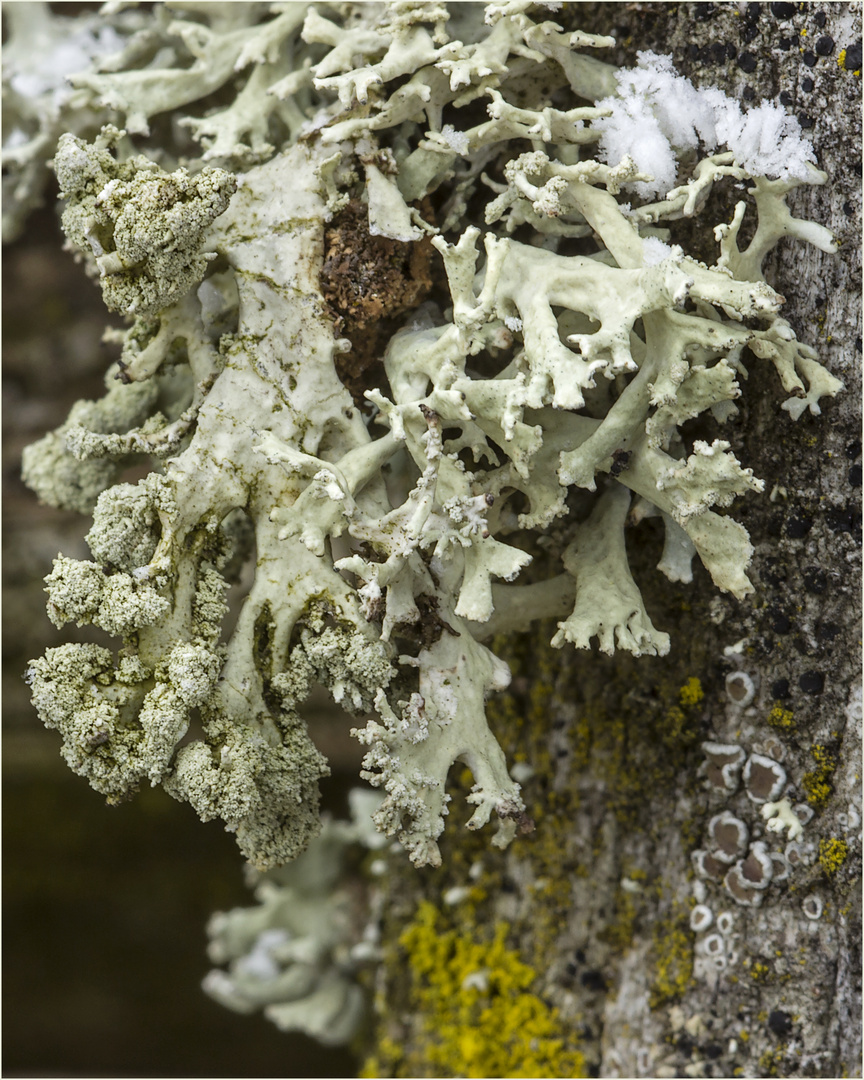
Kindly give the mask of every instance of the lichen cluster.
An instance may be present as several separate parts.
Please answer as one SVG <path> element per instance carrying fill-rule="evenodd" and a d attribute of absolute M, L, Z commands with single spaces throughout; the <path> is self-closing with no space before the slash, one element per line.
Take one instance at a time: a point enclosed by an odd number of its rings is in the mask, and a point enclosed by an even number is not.
<path fill-rule="evenodd" d="M 452 5 L 399 1 L 387 4 L 169 4 L 138 13 L 103 10 L 117 48 L 72 77 L 73 97 L 19 114 L 9 165 L 25 195 L 34 197 L 39 147 L 71 110 L 77 120 L 52 149 L 69 242 L 127 325 L 101 401 L 78 403 L 67 422 L 25 453 L 24 478 L 45 501 L 93 514 L 89 561 L 59 557 L 47 580 L 52 621 L 96 626 L 123 640 L 118 652 L 92 644 L 64 644 L 30 665 L 33 699 L 45 724 L 60 730 L 67 762 L 114 802 L 148 781 L 227 824 L 248 860 L 265 869 L 295 858 L 318 829 L 317 781 L 328 769 L 303 725 L 302 703 L 315 682 L 366 723 L 355 732 L 367 749 L 362 775 L 386 794 L 374 820 L 422 865 L 439 863 L 448 770 L 459 760 L 473 773 L 471 829 L 498 818 L 497 846 L 532 828 L 519 790 L 485 718 L 485 698 L 508 685 L 509 669 L 483 641 L 545 615 L 559 619 L 553 645 L 665 655 L 670 635 L 654 626 L 628 566 L 624 530 L 651 515 L 662 519 L 666 543 L 656 568 L 673 582 L 690 582 L 696 554 L 719 589 L 746 598 L 750 539 L 726 508 L 763 485 L 733 454 L 719 426 L 734 417 L 748 363 L 772 362 L 788 399 L 780 406 L 793 420 L 841 388 L 779 313 L 783 301 L 762 276 L 765 257 L 784 236 L 834 250 L 824 227 L 792 217 L 785 198 L 797 185 L 825 183 L 795 121 L 774 105 L 745 110 L 718 92 L 698 93 L 663 58 L 645 53 L 629 75 L 597 58 L 613 39 L 561 29 L 544 6 L 523 1 Z M 555 522 L 569 531 L 558 576 L 510 585 L 531 562 L 530 547 Z M 676 223 L 695 217 L 719 244 L 712 265 L 689 258 L 676 241 Z M 227 633 L 225 591 L 249 563 L 255 574 L 235 626 Z M 739 197 L 730 222 L 712 217 L 712 188 L 731 184 Z M 149 455 L 154 470 L 137 484 L 123 482 L 123 469 Z M 14 59 L 28 40 L 26 19 L 14 19 L 7 50 Z M 620 134 L 642 129 L 646 139 L 625 153 Z"/>

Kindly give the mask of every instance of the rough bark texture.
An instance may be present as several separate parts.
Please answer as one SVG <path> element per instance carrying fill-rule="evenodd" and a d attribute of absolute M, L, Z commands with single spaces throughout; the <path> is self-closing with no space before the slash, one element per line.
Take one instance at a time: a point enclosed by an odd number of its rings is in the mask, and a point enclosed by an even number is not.
<path fill-rule="evenodd" d="M 816 418 L 807 413 L 796 422 L 778 408 L 785 397 L 772 371 L 753 357 L 739 415 L 724 431 L 738 457 L 766 481 L 765 493 L 736 508 L 757 547 L 751 575 L 757 592 L 743 603 L 719 594 L 700 567 L 692 586 L 671 585 L 654 572 L 661 540 L 648 521 L 630 531 L 631 561 L 656 626 L 672 634 L 672 652 L 663 660 L 556 651 L 546 645 L 555 627 L 543 626 L 508 647 L 515 677 L 510 693 L 491 704 L 494 727 L 509 756 L 534 770 L 523 786 L 537 829 L 502 855 L 451 819 L 442 845 L 443 869 L 418 873 L 397 855 L 383 880 L 387 960 L 376 981 L 379 1043 L 366 1075 L 419 1076 L 727 1076 L 860 1076 L 860 658 L 859 654 L 860 326 L 860 6 L 847 4 L 602 4 L 571 6 L 557 17 L 596 32 L 616 34 L 619 62 L 632 63 L 639 48 L 673 54 L 678 71 L 745 101 L 778 100 L 800 118 L 830 179 L 824 188 L 798 189 L 793 211 L 829 226 L 842 245 L 834 257 L 792 242 L 776 252 L 769 282 L 787 298 L 786 313 L 798 335 L 847 386 Z M 739 776 L 733 792 L 711 787 L 702 743 L 730 744 L 783 762 L 791 801 L 815 812 L 793 849 L 785 834 L 770 832 Z M 789 855 L 788 876 L 780 858 L 758 906 L 739 905 L 721 880 L 699 878 L 692 853 L 713 848 L 708 823 L 726 810 L 747 827 L 747 847 Z M 488 987 L 507 981 L 483 945 L 501 922 L 508 923 L 507 945 L 537 973 L 527 992 L 511 991 L 491 1042 L 460 960 L 470 951 Z M 512 1031 L 549 1005 L 541 1030 L 564 1041 L 529 1072 L 526 1046 Z M 716 221 L 728 220 L 737 194 L 730 188 L 715 199 Z M 549 545 L 559 554 L 568 539 L 566 526 L 550 532 Z M 711 911 L 712 924 L 695 933 L 690 921 L 708 918 L 697 903 Z M 490 1072 L 502 1052 L 512 1055 L 504 1072 Z M 756 696 L 739 703 L 750 679 Z"/>

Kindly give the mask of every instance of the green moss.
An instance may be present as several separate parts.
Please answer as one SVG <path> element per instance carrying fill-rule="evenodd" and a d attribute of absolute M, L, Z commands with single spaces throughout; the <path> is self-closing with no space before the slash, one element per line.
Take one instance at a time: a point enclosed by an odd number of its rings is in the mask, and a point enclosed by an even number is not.
<path fill-rule="evenodd" d="M 498 923 L 491 935 L 469 935 L 446 926 L 446 917 L 429 902 L 422 902 L 413 923 L 401 934 L 400 943 L 410 975 L 410 1004 L 423 1017 L 421 1033 L 406 1056 L 395 1039 L 381 1040 L 376 1058 L 365 1063 L 361 1076 L 435 1077 L 585 1077 L 584 1056 L 572 1046 L 555 1010 L 530 989 L 536 978 L 535 970 L 521 961 L 517 952 L 507 947 L 508 924 Z"/>
<path fill-rule="evenodd" d="M 807 802 L 816 807 L 821 807 L 825 805 L 832 791 L 830 782 L 836 767 L 836 760 L 834 756 L 825 746 L 817 744 L 811 747 L 811 753 L 818 767 L 802 776 L 802 785 L 807 793 Z"/>
<path fill-rule="evenodd" d="M 819 849 L 819 862 L 826 876 L 831 877 L 842 867 L 848 857 L 848 846 L 845 841 L 834 838 L 820 840 Z"/>

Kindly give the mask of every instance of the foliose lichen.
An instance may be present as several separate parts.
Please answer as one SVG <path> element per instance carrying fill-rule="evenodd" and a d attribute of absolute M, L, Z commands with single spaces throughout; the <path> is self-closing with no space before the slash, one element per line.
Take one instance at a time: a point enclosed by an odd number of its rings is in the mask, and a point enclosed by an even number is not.
<path fill-rule="evenodd" d="M 497 816 L 499 847 L 532 828 L 518 785 L 486 720 L 485 699 L 510 681 L 508 668 L 484 642 L 531 619 L 559 619 L 552 644 L 663 656 L 670 637 L 654 626 L 628 565 L 625 531 L 648 515 L 660 518 L 666 534 L 658 568 L 671 582 L 691 582 L 696 554 L 718 588 L 742 600 L 751 592 L 747 530 L 725 510 L 763 486 L 718 430 L 735 416 L 747 364 L 769 361 L 778 372 L 788 419 L 819 408 L 842 387 L 780 314 L 784 298 L 770 287 L 762 272 L 766 256 L 782 237 L 835 249 L 827 229 L 792 216 L 785 198 L 801 184 L 825 184 L 796 122 L 777 105 L 743 108 L 716 90 L 698 90 L 675 73 L 668 58 L 640 52 L 635 70 L 620 71 L 595 56 L 613 39 L 563 30 L 547 7 L 522 0 L 488 4 L 184 5 L 134 15 L 108 7 L 99 18 L 116 48 L 108 56 L 92 48 L 59 112 L 19 106 L 26 144 L 14 137 L 8 160 L 22 206 L 37 198 L 39 149 L 53 156 L 69 243 L 98 280 L 108 307 L 128 316 L 109 391 L 100 403 L 78 403 L 67 424 L 27 450 L 23 476 L 44 501 L 92 513 L 91 561 L 59 557 L 46 581 L 52 620 L 99 627 L 123 641 L 118 653 L 92 644 L 65 644 L 30 664 L 33 701 L 46 724 L 61 731 L 65 759 L 113 802 L 130 796 L 146 780 L 234 830 L 243 854 L 260 869 L 273 868 L 297 856 L 318 830 L 317 782 L 328 771 L 302 720 L 302 702 L 316 681 L 366 724 L 355 732 L 367 749 L 362 776 L 385 791 L 377 826 L 398 837 L 417 866 L 440 864 L 447 773 L 457 760 L 473 773 L 471 829 Z M 349 206 L 366 208 L 362 295 L 354 322 L 374 343 L 356 366 L 343 361 L 365 347 L 339 329 L 351 323 L 352 291 L 327 286 L 327 227 Z M 570 537 L 560 574 L 527 584 L 511 584 L 530 563 L 533 539 L 561 518 Z M 695 218 L 719 244 L 711 265 L 687 256 L 675 224 Z M 225 633 L 226 587 L 253 561 L 254 580 L 231 633 Z M 398 296 L 428 297 L 384 323 L 396 265 L 416 276 Z M 733 185 L 737 199 L 731 221 L 716 221 L 710 200 L 714 185 Z M 124 466 L 149 454 L 154 470 L 137 484 L 117 483 Z M 13 59 L 26 47 L 27 20 L 15 19 L 7 48 Z M 423 246 L 438 268 L 412 270 L 411 248 Z M 695 705 L 695 685 L 682 692 L 682 707 Z"/>
<path fill-rule="evenodd" d="M 349 793 L 352 821 L 325 819 L 320 833 L 294 862 L 263 874 L 247 869 L 257 905 L 214 914 L 208 926 L 210 960 L 216 965 L 205 977 L 201 986 L 211 998 L 236 1012 L 247 1014 L 260 1009 L 282 1031 L 299 1031 L 330 1047 L 348 1043 L 368 1016 L 357 972 L 381 956 L 373 901 L 363 907 L 348 885 L 345 854 L 352 847 L 380 848 L 388 841 L 373 829 L 370 816 L 382 798 L 376 793 L 356 788 Z"/>

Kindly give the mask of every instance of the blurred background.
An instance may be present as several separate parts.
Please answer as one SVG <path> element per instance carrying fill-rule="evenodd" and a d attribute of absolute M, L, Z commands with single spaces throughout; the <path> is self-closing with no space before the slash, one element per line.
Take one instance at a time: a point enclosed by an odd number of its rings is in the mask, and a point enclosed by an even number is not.
<path fill-rule="evenodd" d="M 259 1015 L 239 1016 L 210 1001 L 198 987 L 208 968 L 205 925 L 212 912 L 254 902 L 243 884 L 242 861 L 232 837 L 216 822 L 202 824 L 189 806 L 175 802 L 159 789 L 144 789 L 133 801 L 112 809 L 59 756 L 60 735 L 43 728 L 31 705 L 23 674 L 30 660 L 66 640 L 99 640 L 96 630 L 55 629 L 47 619 L 42 581 L 57 553 L 88 559 L 84 538 L 90 521 L 40 504 L 20 480 L 21 449 L 64 421 L 75 400 L 102 396 L 104 372 L 118 350 L 99 341 L 109 319 L 98 289 L 62 248 L 63 239 L 50 192 L 47 207 L 33 216 L 23 238 L 5 250 L 3 266 L 3 758 L 4 892 L 3 1076 L 8 1077 L 348 1077 L 356 1075 L 357 1061 L 349 1052 L 326 1050 L 306 1038 L 284 1035 Z M 330 760 L 334 775 L 322 785 L 325 806 L 342 816 L 347 789 L 356 781 L 362 748 L 348 736 L 348 720 L 322 701 L 312 704 L 311 735 Z"/>

